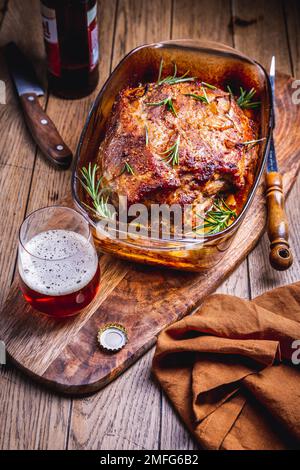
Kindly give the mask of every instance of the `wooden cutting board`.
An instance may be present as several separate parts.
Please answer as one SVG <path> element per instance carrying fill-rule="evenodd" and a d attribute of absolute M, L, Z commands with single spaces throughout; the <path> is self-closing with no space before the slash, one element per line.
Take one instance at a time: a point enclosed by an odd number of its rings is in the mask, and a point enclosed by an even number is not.
<path fill-rule="evenodd" d="M 6 303 L 0 317 L 0 339 L 5 341 L 9 358 L 25 372 L 39 381 L 61 392 L 74 395 L 95 392 L 114 379 L 135 361 L 155 343 L 157 334 L 166 326 L 193 311 L 237 266 L 247 255 L 263 234 L 266 220 L 264 191 L 262 182 L 246 218 L 221 263 L 211 271 L 204 273 L 191 273 L 174 271 L 124 262 L 108 255 L 103 255 L 100 262 L 102 274 L 101 289 L 96 299 L 77 317 L 61 321 L 50 319 L 34 311 L 25 302 L 19 290 L 17 280 L 12 286 Z M 293 185 L 300 166 L 300 106 L 292 104 L 292 78 L 279 74 L 277 82 L 277 124 L 275 138 L 280 169 L 284 176 L 284 187 L 286 196 Z M 129 341 L 123 350 L 115 354 L 106 353 L 99 348 L 96 339 L 98 329 L 106 323 L 117 322 L 123 324 L 128 331 Z"/>

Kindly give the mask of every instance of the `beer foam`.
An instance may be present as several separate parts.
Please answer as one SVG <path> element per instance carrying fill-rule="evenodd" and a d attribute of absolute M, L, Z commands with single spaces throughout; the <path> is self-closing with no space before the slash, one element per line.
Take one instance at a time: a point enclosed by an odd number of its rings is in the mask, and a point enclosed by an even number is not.
<path fill-rule="evenodd" d="M 97 271 L 98 263 L 98 258 L 94 246 L 90 244 L 84 236 L 75 232 L 66 230 L 50 230 L 41 233 L 35 236 L 25 244 L 25 250 L 21 248 L 19 254 L 19 272 L 22 279 L 29 288 L 44 295 L 57 296 L 70 294 L 76 292 L 86 286 L 92 279 Z"/>

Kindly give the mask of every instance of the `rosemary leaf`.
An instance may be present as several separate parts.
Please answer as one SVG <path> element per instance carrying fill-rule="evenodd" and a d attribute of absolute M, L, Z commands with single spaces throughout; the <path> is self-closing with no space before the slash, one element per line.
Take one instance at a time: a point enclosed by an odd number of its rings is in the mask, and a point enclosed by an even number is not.
<path fill-rule="evenodd" d="M 206 91 L 204 87 L 202 87 L 203 93 L 204 93 L 205 101 L 208 105 L 209 103 L 209 102 Z"/>
<path fill-rule="evenodd" d="M 162 155 L 166 155 L 164 159 L 167 163 L 171 163 L 173 165 L 171 166 L 179 165 L 179 150 L 180 140 L 180 136 L 179 134 L 174 144 L 169 148 L 165 151 L 160 154 Z"/>
<path fill-rule="evenodd" d="M 145 145 L 148 146 L 149 142 L 149 134 L 147 125 L 145 125 Z"/>
<path fill-rule="evenodd" d="M 193 93 L 184 94 L 185 96 L 189 96 L 198 101 L 200 101 L 206 104 L 209 104 L 209 101 L 206 93 L 204 87 L 203 90 L 204 94 L 202 95 L 200 95 Z"/>
<path fill-rule="evenodd" d="M 262 141 L 266 140 L 266 138 L 259 138 L 261 139 L 254 140 L 243 142 L 240 144 L 243 145 L 256 144 Z"/>
<path fill-rule="evenodd" d="M 229 93 L 233 98 L 234 96 L 234 94 L 230 86 L 228 85 L 227 84 L 227 89 Z"/>
<path fill-rule="evenodd" d="M 120 174 L 120 176 L 124 173 L 126 172 L 130 174 L 134 175 L 134 171 L 130 164 L 126 161 L 122 170 Z"/>
<path fill-rule="evenodd" d="M 208 83 L 204 82 L 201 82 L 202 85 L 210 89 L 215 90 L 217 89 L 217 87 Z"/>
<path fill-rule="evenodd" d="M 163 67 L 163 60 L 162 58 L 160 62 L 159 73 L 157 81 L 157 85 L 159 85 L 161 80 L 161 78 Z"/>
<path fill-rule="evenodd" d="M 168 97 L 163 100 L 158 102 L 144 103 L 148 106 L 160 106 L 164 105 L 167 109 L 168 110 L 173 113 L 177 118 L 178 116 L 178 115 L 174 107 L 173 102 L 171 97 Z"/>
<path fill-rule="evenodd" d="M 247 150 L 250 150 L 261 142 L 265 140 L 266 140 L 266 138 L 263 138 L 255 140 L 247 141 L 237 144 L 243 146 L 247 148 Z"/>

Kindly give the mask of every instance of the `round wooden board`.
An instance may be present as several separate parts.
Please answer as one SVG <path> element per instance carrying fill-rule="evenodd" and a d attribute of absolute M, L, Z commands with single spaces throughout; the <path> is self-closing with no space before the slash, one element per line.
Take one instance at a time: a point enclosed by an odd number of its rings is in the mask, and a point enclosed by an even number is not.
<path fill-rule="evenodd" d="M 264 231 L 266 219 L 264 191 L 262 182 L 246 218 L 221 263 L 209 273 L 195 273 L 179 272 L 132 264 L 104 255 L 100 260 L 102 275 L 101 289 L 96 299 L 83 313 L 72 319 L 57 322 L 33 311 L 29 305 L 25 303 L 19 290 L 17 281 L 12 285 L 8 298 L 0 317 L 0 338 L 5 342 L 8 354 L 12 361 L 25 372 L 41 382 L 63 393 L 76 395 L 95 392 L 114 379 L 155 343 L 157 334 L 166 326 L 194 310 L 206 296 L 213 292 L 247 255 L 255 245 Z M 298 130 L 300 119 L 300 106 L 292 104 L 293 78 L 280 74 L 277 80 L 277 117 L 275 137 L 277 153 L 280 169 L 284 177 L 284 191 L 287 196 L 295 180 L 300 166 L 300 134 Z M 129 342 L 123 350 L 115 354 L 106 353 L 99 348 L 96 340 L 97 330 L 107 322 L 117 322 L 123 324 L 129 332 Z"/>

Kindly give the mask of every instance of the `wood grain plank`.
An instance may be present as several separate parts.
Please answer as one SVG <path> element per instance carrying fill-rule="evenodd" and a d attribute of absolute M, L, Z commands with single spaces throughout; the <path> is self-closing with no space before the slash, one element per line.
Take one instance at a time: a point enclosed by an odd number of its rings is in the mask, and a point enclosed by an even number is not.
<path fill-rule="evenodd" d="M 297 44 L 299 44 L 299 30 L 295 26 L 299 20 L 299 7 L 298 2 L 286 2 L 265 0 L 264 2 L 257 1 L 252 3 L 251 10 L 247 1 L 234 1 L 234 12 L 236 19 L 234 25 L 234 35 L 237 48 L 259 60 L 268 68 L 270 63 L 271 56 L 275 53 L 278 69 L 292 74 L 292 65 L 290 61 L 288 42 L 288 36 L 291 42 L 291 48 L 296 65 L 299 58 L 297 51 Z M 297 181 L 286 203 L 287 216 L 289 221 L 291 246 L 294 254 L 294 264 L 287 272 L 277 272 L 271 268 L 268 260 L 269 252 L 269 242 L 266 234 L 249 257 L 249 269 L 251 285 L 251 295 L 254 297 L 265 291 L 275 287 L 293 282 L 299 279 L 300 268 L 298 252 L 300 225 L 299 218 L 300 214 L 299 205 L 300 177 Z M 288 134 L 287 130 L 283 127 L 281 132 L 275 132 L 277 146 L 281 142 L 293 137 Z M 289 37 L 287 34 L 283 8 L 283 2 L 287 8 L 288 13 Z M 244 25 L 245 21 L 252 23 L 247 26 L 240 26 L 241 20 Z M 292 23 L 291 16 L 295 17 Z"/>
<path fill-rule="evenodd" d="M 232 46 L 232 34 L 230 29 L 231 13 L 231 0 L 174 0 L 172 28 L 172 39 L 188 38 L 217 41 Z"/>
<path fill-rule="evenodd" d="M 61 449 L 65 448 L 67 436 L 68 420 L 70 409 L 70 401 L 49 393 L 37 385 L 33 383 L 31 379 L 24 376 L 12 366 L 1 366 L 0 387 L 0 409 L 1 417 L 0 430 L 1 434 L 0 445 L 0 449 L 4 450 L 53 449 Z"/>
<path fill-rule="evenodd" d="M 170 21 L 171 11 L 171 0 L 153 0 L 149 1 L 141 0 L 119 0 L 117 18 L 117 25 L 113 55 L 113 67 L 115 67 L 124 55 L 134 48 L 143 44 L 161 41 L 170 38 L 171 20 Z"/>
<path fill-rule="evenodd" d="M 19 372 L 12 370 L 8 373 L 4 369 L 0 378 L 1 384 L 0 398 L 2 419 L 0 424 L 1 448 L 44 449 L 65 449 L 68 431 L 68 425 L 72 401 L 53 395 L 22 376 Z M 10 1 L 8 14 L 9 18 L 3 24 L 3 42 L 12 39 L 16 39 L 34 60 L 35 64 L 42 74 L 44 56 L 39 13 L 39 0 L 31 1 L 31 8 L 26 7 L 23 3 Z M 53 168 L 38 154 L 33 176 L 30 198 L 27 213 L 37 208 L 54 203 L 70 190 L 70 171 L 62 172 Z M 59 130 L 74 150 L 89 107 L 97 91 L 94 95 L 79 101 L 68 102 L 52 97 L 48 101 L 47 111 Z M 110 62 L 113 39 L 113 31 L 110 24 L 114 19 L 116 1 L 107 2 L 103 1 L 99 4 L 100 70 L 100 79 L 98 89 L 106 78 L 110 70 Z M 12 187 L 25 191 L 26 187 L 26 180 L 22 173 L 18 180 L 14 175 L 11 180 Z M 27 146 L 32 145 L 24 129 L 24 149 L 20 154 L 20 158 L 24 165 L 29 153 Z M 16 25 L 23 24 L 28 28 L 38 28 L 38 32 L 32 35 L 24 34 Z M 16 210 L 17 205 L 8 199 L 8 207 L 12 210 Z M 24 215 L 25 204 L 22 215 L 14 226 L 18 227 Z M 12 247 L 16 247 L 16 235 L 12 238 Z M 5 243 L 6 252 L 11 253 L 12 249 Z M 18 136 L 19 130 L 12 135 Z M 14 262 L 9 262 L 12 267 Z M 22 117 L 20 121 L 23 126 Z"/>
<path fill-rule="evenodd" d="M 233 39 L 231 25 L 231 0 L 203 0 L 199 1 L 181 0 L 175 0 L 174 4 L 172 26 L 172 38 L 194 38 L 211 40 L 221 42 L 233 46 Z M 174 410 L 163 393 L 162 398 L 162 418 L 161 449 L 170 449 L 191 450 L 197 448 L 197 444 L 194 442 L 189 433 L 182 424 L 179 417 L 174 412 Z M 249 298 L 249 291 L 247 261 L 246 259 L 216 291 L 220 293 L 226 293 L 246 298 Z M 203 18 L 203 12 L 205 12 L 205 16 Z"/>
<path fill-rule="evenodd" d="M 300 6 L 299 1 L 295 0 L 287 0 L 283 2 L 286 21 L 287 31 L 287 35 L 289 47 L 290 54 L 292 61 L 292 68 L 293 76 L 298 79 L 300 78 Z"/>
<path fill-rule="evenodd" d="M 153 354 L 153 350 L 142 357 L 139 362 L 122 375 L 118 380 L 110 384 L 102 392 L 83 400 L 74 400 L 69 443 L 69 449 L 133 450 L 146 449 L 157 449 L 159 445 L 160 411 L 160 391 L 150 378 L 150 366 Z"/>
<path fill-rule="evenodd" d="M 284 72 L 291 73 L 290 69 L 285 68 L 289 59 L 288 45 L 284 18 L 283 3 L 281 0 L 253 0 L 250 7 L 248 0 L 233 0 L 233 23 L 235 47 L 249 55 L 269 69 L 272 55 L 276 52 L 276 65 L 278 69 Z"/>
<path fill-rule="evenodd" d="M 69 446 L 72 449 L 80 448 L 123 449 L 157 449 L 160 430 L 160 397 L 161 393 L 152 382 L 149 377 L 153 352 L 153 349 L 141 359 L 116 381 L 108 386 L 100 393 L 84 401 L 74 400 Z M 167 0 L 163 2 L 156 0 L 150 2 L 146 0 L 120 0 L 118 6 L 115 45 L 113 53 L 113 66 L 115 67 L 121 58 L 132 49 L 142 44 L 170 38 L 171 18 L 171 1 Z M 90 436 L 90 429 L 94 428 L 95 432 Z"/>

